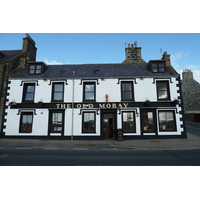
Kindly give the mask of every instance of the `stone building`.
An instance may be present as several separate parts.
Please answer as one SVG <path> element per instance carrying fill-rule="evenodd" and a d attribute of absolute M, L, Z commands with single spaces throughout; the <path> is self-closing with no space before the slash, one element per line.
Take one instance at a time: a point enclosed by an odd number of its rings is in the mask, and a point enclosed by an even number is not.
<path fill-rule="evenodd" d="M 193 73 L 191 70 L 185 69 L 182 74 L 183 78 L 181 82 L 182 91 L 184 108 L 185 114 L 185 118 L 186 120 L 200 122 L 200 83 L 197 82 L 193 77 Z"/>
<path fill-rule="evenodd" d="M 10 76 L 11 76 L 21 69 L 26 67 L 28 61 L 35 61 L 36 59 L 36 54 L 37 48 L 35 47 L 35 43 L 31 37 L 30 37 L 27 33 L 25 38 L 23 38 L 23 40 L 22 49 L 18 50 L 0 50 L 0 127 L 1 125 L 3 108 L 4 104 L 5 94 L 7 82 L 7 78 Z"/>
<path fill-rule="evenodd" d="M 150 60 L 146 63 L 141 56 L 141 48 L 135 45 L 129 45 L 126 49 L 126 59 L 123 63 L 109 64 L 47 65 L 43 62 L 32 61 L 28 63 L 26 68 L 22 68 L 8 79 L 7 84 L 6 101 L 2 126 L 1 137 L 32 138 L 30 137 L 49 138 L 72 139 L 122 139 L 122 134 L 124 139 L 149 138 L 186 138 L 185 124 L 183 118 L 183 109 L 180 85 L 180 76 L 171 65 L 170 60 L 170 56 L 165 52 L 162 59 L 158 60 Z"/>

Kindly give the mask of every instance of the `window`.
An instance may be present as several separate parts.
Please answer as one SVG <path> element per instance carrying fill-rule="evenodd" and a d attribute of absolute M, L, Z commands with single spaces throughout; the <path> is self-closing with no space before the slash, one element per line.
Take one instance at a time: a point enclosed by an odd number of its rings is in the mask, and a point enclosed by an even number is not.
<path fill-rule="evenodd" d="M 42 70 L 42 65 L 30 65 L 29 70 L 29 74 L 33 75 L 36 74 L 41 74 Z"/>
<path fill-rule="evenodd" d="M 62 83 L 53 83 L 52 99 L 52 101 L 63 101 L 64 88 L 64 84 Z"/>
<path fill-rule="evenodd" d="M 24 112 L 24 114 L 22 111 L 21 115 L 20 126 L 20 131 L 18 132 L 25 133 L 31 133 L 32 131 L 33 115 L 33 113 Z"/>
<path fill-rule="evenodd" d="M 151 72 L 156 73 L 164 73 L 166 71 L 165 68 L 165 63 L 163 62 L 154 62 L 150 64 L 151 68 Z"/>
<path fill-rule="evenodd" d="M 52 111 L 54 112 L 50 112 L 50 132 L 53 133 L 59 133 L 63 132 L 63 120 L 64 122 L 63 117 L 63 113 L 62 111 L 58 112 L 56 111 Z"/>
<path fill-rule="evenodd" d="M 133 83 L 131 82 L 121 82 L 121 99 L 124 100 L 133 100 Z"/>
<path fill-rule="evenodd" d="M 122 126 L 123 132 L 136 132 L 135 121 L 135 112 L 123 112 L 122 115 Z"/>
<path fill-rule="evenodd" d="M 159 130 L 162 131 L 176 131 L 176 128 L 175 115 L 174 111 L 161 111 L 157 112 L 159 113 Z"/>
<path fill-rule="evenodd" d="M 94 133 L 96 132 L 95 127 L 96 122 L 94 121 L 96 121 L 95 116 L 95 112 L 85 112 L 83 113 L 82 126 L 82 132 L 85 133 Z"/>
<path fill-rule="evenodd" d="M 167 81 L 157 81 L 157 96 L 158 100 L 170 100 L 169 86 L 169 82 Z"/>
<path fill-rule="evenodd" d="M 33 102 L 34 101 L 35 89 L 35 84 L 33 83 L 25 83 L 24 86 L 23 98 L 23 102 Z"/>
<path fill-rule="evenodd" d="M 142 111 L 141 115 L 142 123 L 142 132 L 145 133 L 150 133 L 155 132 L 155 125 L 154 116 L 154 112 L 152 111 Z"/>
<path fill-rule="evenodd" d="M 95 83 L 84 83 L 83 99 L 85 101 L 95 101 Z"/>

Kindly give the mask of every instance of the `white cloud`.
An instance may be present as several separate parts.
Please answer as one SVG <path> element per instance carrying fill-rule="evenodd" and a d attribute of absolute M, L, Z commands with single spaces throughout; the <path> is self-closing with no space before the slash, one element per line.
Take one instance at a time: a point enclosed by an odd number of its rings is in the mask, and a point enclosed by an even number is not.
<path fill-rule="evenodd" d="M 183 64 L 182 59 L 187 57 L 190 53 L 178 52 L 178 53 L 171 55 L 171 63 L 172 65 L 175 69 L 181 76 L 182 79 L 182 73 L 184 69 L 190 69 L 193 73 L 193 75 L 194 79 L 200 83 L 200 66 L 192 64 Z"/>
<path fill-rule="evenodd" d="M 63 63 L 55 61 L 56 60 L 49 61 L 47 60 L 49 59 L 45 58 L 44 63 L 46 63 L 48 65 L 56 65 L 63 64 Z"/>
<path fill-rule="evenodd" d="M 198 82 L 200 83 L 200 70 L 195 70 L 193 71 L 192 69 L 194 79 Z"/>
<path fill-rule="evenodd" d="M 179 52 L 175 54 L 172 54 L 171 57 L 171 61 L 174 62 L 175 62 L 179 59 L 183 57 L 185 57 L 189 55 L 190 53 Z"/>

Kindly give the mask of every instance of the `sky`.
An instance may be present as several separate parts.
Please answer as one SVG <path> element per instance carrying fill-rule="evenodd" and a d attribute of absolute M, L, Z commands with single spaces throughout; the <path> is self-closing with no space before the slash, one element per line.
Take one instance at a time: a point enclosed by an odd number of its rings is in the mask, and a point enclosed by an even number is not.
<path fill-rule="evenodd" d="M 36 60 L 45 62 L 47 64 L 85 64 L 108 63 L 122 63 L 125 59 L 125 49 L 128 43 L 133 44 L 136 40 L 138 47 L 142 47 L 142 57 L 147 63 L 149 60 L 160 59 L 165 51 L 171 55 L 171 63 L 178 73 L 182 74 L 184 68 L 192 70 L 195 79 L 200 83 L 200 33 L 28 33 L 36 43 L 37 51 Z M 0 50 L 12 50 L 21 49 L 23 40 L 22 38 L 26 37 L 26 33 L 0 33 Z"/>

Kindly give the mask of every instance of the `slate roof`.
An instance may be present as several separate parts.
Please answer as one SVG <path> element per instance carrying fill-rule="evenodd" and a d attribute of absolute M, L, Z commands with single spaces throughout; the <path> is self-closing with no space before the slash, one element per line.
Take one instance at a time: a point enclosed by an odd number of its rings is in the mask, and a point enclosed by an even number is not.
<path fill-rule="evenodd" d="M 173 77 L 177 77 L 178 73 L 171 67 L 170 68 L 168 67 L 166 72 L 164 73 L 152 73 L 149 71 L 149 67 L 148 63 L 142 64 L 125 64 L 119 63 L 121 64 L 94 64 L 72 65 L 47 65 L 47 68 L 44 73 L 43 73 L 39 75 L 30 75 L 28 74 L 28 70 L 27 68 L 23 69 L 18 72 L 13 76 L 12 75 L 12 79 L 63 79 L 68 78 L 66 79 L 71 79 L 73 75 L 73 71 L 75 72 L 74 74 L 74 78 L 88 79 L 95 78 L 124 78 L 145 77 L 161 77 L 159 78 L 168 77 L 166 78 Z"/>
<path fill-rule="evenodd" d="M 7 61 L 16 56 L 22 52 L 22 50 L 0 50 L 0 62 L 3 62 Z"/>

